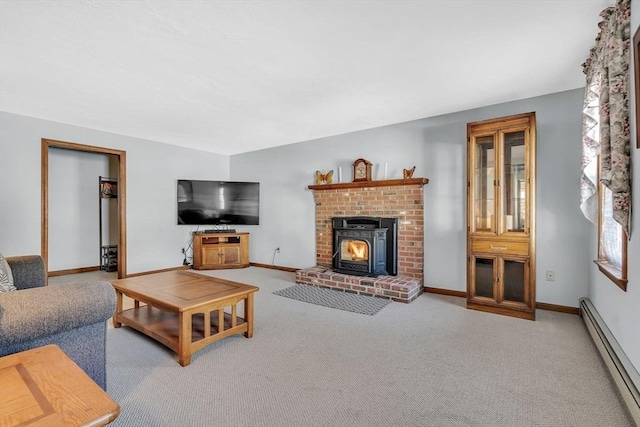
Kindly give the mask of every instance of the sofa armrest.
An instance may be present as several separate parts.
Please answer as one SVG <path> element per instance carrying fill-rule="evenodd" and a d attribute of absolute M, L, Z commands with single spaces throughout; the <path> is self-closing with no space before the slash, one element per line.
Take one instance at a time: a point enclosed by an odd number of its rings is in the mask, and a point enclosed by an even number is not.
<path fill-rule="evenodd" d="M 47 282 L 47 278 L 43 258 L 38 255 L 28 255 L 26 256 L 7 257 L 6 259 L 11 269 L 14 284 L 18 290 L 45 286 Z"/>
<path fill-rule="evenodd" d="M 114 314 L 116 306 L 116 298 L 114 289 L 109 282 L 99 281 L 88 281 L 75 283 L 53 285 L 37 288 L 0 293 L 0 347 L 8 346 L 25 341 L 30 341 L 80 327 L 107 321 Z"/>

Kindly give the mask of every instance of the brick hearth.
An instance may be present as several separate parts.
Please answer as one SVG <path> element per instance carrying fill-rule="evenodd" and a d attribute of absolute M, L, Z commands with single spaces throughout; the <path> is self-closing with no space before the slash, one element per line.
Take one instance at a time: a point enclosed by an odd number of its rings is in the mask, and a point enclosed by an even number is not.
<path fill-rule="evenodd" d="M 398 276 L 389 276 L 369 277 L 355 276 L 337 273 L 326 267 L 322 266 L 318 266 L 310 268 L 296 271 L 296 283 L 332 289 L 338 291 L 363 295 L 379 297 L 405 303 L 409 303 L 419 296 L 423 292 L 423 287 L 414 279 Z"/>
<path fill-rule="evenodd" d="M 317 268 L 302 270 L 296 274 L 296 282 L 345 290 L 388 298 L 408 303 L 422 293 L 423 287 L 424 241 L 424 195 L 423 186 L 428 183 L 428 179 L 420 178 L 407 179 L 331 184 L 309 186 L 314 192 L 316 207 L 316 240 Z M 398 276 L 383 276 L 375 278 L 352 276 L 336 273 L 330 270 L 332 263 L 332 225 L 331 218 L 347 216 L 398 217 Z M 396 296 L 390 292 L 397 292 L 407 294 L 403 296 Z M 406 286 L 406 289 L 394 290 L 398 285 Z M 314 281 L 318 283 L 306 283 Z"/>

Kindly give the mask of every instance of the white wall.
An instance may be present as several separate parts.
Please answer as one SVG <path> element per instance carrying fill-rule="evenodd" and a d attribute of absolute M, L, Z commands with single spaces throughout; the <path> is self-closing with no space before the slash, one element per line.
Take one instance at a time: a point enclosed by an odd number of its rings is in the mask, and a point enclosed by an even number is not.
<path fill-rule="evenodd" d="M 41 231 L 41 137 L 70 142 L 124 150 L 127 155 L 127 221 L 128 273 L 133 273 L 179 266 L 184 258 L 180 250 L 187 245 L 192 227 L 177 224 L 176 180 L 180 178 L 205 179 L 229 179 L 229 156 L 187 149 L 156 142 L 1 112 L 0 117 L 0 251 L 6 256 L 40 253 Z M 49 233 L 56 229 L 57 224 L 49 222 Z"/>
<path fill-rule="evenodd" d="M 275 248 L 280 246 L 281 252 L 276 255 L 275 264 L 301 268 L 315 265 L 315 209 L 313 195 L 308 188 L 315 170 L 325 171 L 342 167 L 344 182 L 352 179 L 351 162 L 360 157 L 366 158 L 382 169 L 385 162 L 389 164 L 389 178 L 402 178 L 402 169 L 416 165 L 415 177 L 425 177 L 431 181 L 425 187 L 425 286 L 461 291 L 466 289 L 466 123 L 520 113 L 535 111 L 537 119 L 537 267 L 537 301 L 577 307 L 579 298 L 587 295 L 587 264 L 588 222 L 582 218 L 578 203 L 582 89 L 561 93 L 430 118 L 233 156 L 231 160 L 232 180 L 259 180 L 262 186 L 261 211 L 261 226 L 252 233 L 251 262 L 272 263 Z M 545 270 L 555 270 L 555 282 L 545 282 Z M 374 166 L 374 179 L 382 179 L 382 172 Z"/>
<path fill-rule="evenodd" d="M 48 180 L 49 190 L 48 217 L 50 222 L 48 249 L 49 257 L 48 271 L 54 271 L 96 266 L 100 264 L 98 176 L 107 176 L 109 168 L 109 159 L 107 155 L 54 148 L 49 149 L 49 175 Z"/>
<path fill-rule="evenodd" d="M 636 104 L 633 79 L 634 72 L 632 68 L 631 73 L 631 92 L 632 96 L 631 125 L 632 133 L 631 137 L 632 147 L 631 151 L 633 172 L 632 189 L 635 193 L 632 198 L 632 209 L 631 238 L 628 244 L 628 278 L 627 291 L 624 292 L 602 274 L 592 260 L 597 259 L 597 231 L 594 226 L 589 228 L 590 238 L 588 261 L 589 275 L 589 296 L 595 307 L 637 370 L 640 372 L 640 205 L 640 149 L 635 148 L 636 142 L 637 124 L 635 120 L 635 108 Z M 631 4 L 631 35 L 633 36 L 640 23 L 640 3 L 634 0 Z"/>

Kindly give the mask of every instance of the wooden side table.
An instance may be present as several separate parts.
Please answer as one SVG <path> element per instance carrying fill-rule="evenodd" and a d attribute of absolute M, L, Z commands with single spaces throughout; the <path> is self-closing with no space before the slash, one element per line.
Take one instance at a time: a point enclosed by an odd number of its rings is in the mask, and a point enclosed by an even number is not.
<path fill-rule="evenodd" d="M 2 389 L 0 396 L 0 426 L 15 426 L 19 425 L 40 426 L 103 426 L 115 420 L 120 412 L 120 407 L 80 368 L 58 347 L 53 344 L 6 356 L 0 358 L 0 382 Z"/>

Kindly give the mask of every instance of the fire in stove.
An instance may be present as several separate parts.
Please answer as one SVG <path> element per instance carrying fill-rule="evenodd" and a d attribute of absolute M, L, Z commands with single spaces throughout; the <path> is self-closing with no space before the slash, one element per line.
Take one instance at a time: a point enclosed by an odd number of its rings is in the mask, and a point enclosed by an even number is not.
<path fill-rule="evenodd" d="M 369 259 L 369 252 L 367 243 L 363 241 L 355 240 L 344 240 L 342 243 L 343 247 L 341 253 L 345 260 L 348 255 L 352 261 L 365 261 Z M 345 243 L 347 247 L 346 252 L 344 248 Z"/>

